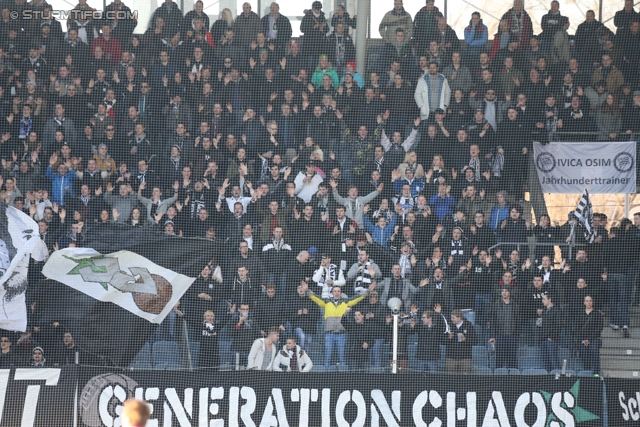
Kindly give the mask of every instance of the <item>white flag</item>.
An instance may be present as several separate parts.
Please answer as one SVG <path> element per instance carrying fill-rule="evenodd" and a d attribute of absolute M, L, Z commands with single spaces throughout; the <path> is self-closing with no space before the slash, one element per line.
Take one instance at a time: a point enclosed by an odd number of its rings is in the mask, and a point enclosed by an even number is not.
<path fill-rule="evenodd" d="M 42 271 L 45 276 L 60 282 L 100 301 L 113 303 L 132 313 L 153 323 L 161 323 L 188 289 L 195 279 L 164 268 L 137 254 L 129 251 L 121 251 L 103 255 L 91 248 L 69 248 L 53 252 Z"/>
<path fill-rule="evenodd" d="M 29 257 L 31 256 L 38 261 L 43 261 L 48 254 L 46 246 L 40 237 L 37 223 L 30 217 L 21 211 L 11 206 L 7 206 L 2 203 L 0 209 L 0 300 L 2 306 L 0 312 L 0 328 L 12 331 L 25 331 L 27 324 L 27 312 L 25 295 L 28 284 L 28 275 Z"/>

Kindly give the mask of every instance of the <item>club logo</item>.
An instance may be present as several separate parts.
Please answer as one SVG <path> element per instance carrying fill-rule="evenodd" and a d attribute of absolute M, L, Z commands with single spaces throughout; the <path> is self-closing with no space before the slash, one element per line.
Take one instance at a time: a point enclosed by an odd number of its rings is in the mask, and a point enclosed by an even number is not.
<path fill-rule="evenodd" d="M 624 173 L 628 172 L 634 168 L 634 161 L 633 157 L 630 153 L 626 152 L 618 153 L 614 159 L 614 166 L 617 171 L 621 173 Z"/>
<path fill-rule="evenodd" d="M 536 167 L 542 172 L 547 173 L 552 171 L 556 166 L 556 159 L 551 153 L 547 152 L 542 152 L 537 156 L 536 161 Z"/>

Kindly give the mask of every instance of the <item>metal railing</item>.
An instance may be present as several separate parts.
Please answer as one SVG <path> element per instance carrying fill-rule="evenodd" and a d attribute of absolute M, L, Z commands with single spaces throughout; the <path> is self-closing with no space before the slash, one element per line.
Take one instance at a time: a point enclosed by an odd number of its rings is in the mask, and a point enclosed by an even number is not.
<path fill-rule="evenodd" d="M 587 247 L 587 244 L 563 243 L 541 243 L 533 241 L 534 242 L 500 242 L 488 248 L 488 251 L 495 251 L 496 248 L 507 247 L 516 247 L 519 252 L 521 252 L 521 247 L 524 246 L 529 248 L 531 253 L 535 254 L 535 248 L 538 246 L 554 247 L 557 246 L 561 248 L 568 248 L 568 260 L 573 259 L 573 251 L 579 248 Z M 533 246 L 533 251 L 530 250 Z"/>
<path fill-rule="evenodd" d="M 598 141 L 598 137 L 602 134 L 599 132 L 571 132 L 557 131 L 555 132 L 548 132 L 548 142 L 591 142 Z M 639 132 L 630 134 L 620 134 L 619 141 L 637 141 L 640 136 Z"/>

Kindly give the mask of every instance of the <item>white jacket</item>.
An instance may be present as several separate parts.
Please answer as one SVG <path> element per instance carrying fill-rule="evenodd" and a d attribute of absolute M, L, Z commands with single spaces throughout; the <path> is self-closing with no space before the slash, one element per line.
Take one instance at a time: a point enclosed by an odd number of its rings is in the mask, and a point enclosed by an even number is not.
<path fill-rule="evenodd" d="M 271 372 L 273 369 L 273 362 L 276 355 L 277 349 L 274 342 L 274 344 L 272 344 L 271 355 L 266 354 L 266 347 L 264 342 L 265 338 L 259 338 L 261 339 L 256 339 L 252 345 L 248 358 L 248 362 L 247 369 L 262 370 L 263 361 L 265 356 L 270 358 L 270 362 L 266 370 Z"/>
<path fill-rule="evenodd" d="M 334 266 L 337 271 L 337 276 L 332 285 L 327 284 L 327 280 L 330 278 L 329 269 L 320 265 L 319 269 L 314 272 L 312 279 L 318 286 L 322 288 L 322 294 L 321 298 L 326 299 L 330 298 L 330 294 L 333 286 L 338 286 L 343 287 L 346 283 L 343 272 L 338 266 Z"/>
<path fill-rule="evenodd" d="M 429 85 L 427 84 L 429 73 L 427 72 L 419 79 L 415 91 L 414 98 L 417 105 L 420 109 L 420 114 L 421 120 L 426 120 L 429 118 L 430 110 L 430 104 L 429 99 L 430 95 L 429 90 Z M 442 74 L 438 74 L 440 81 L 440 98 L 437 107 L 446 110 L 450 102 L 451 92 L 447 79 Z"/>
<path fill-rule="evenodd" d="M 291 371 L 290 364 L 291 358 L 290 360 L 289 352 L 285 345 L 282 350 L 278 352 L 273 363 L 273 371 Z M 313 366 L 313 363 L 306 352 L 297 345 L 296 346 L 295 351 L 298 356 L 298 368 L 300 372 L 310 372 Z"/>

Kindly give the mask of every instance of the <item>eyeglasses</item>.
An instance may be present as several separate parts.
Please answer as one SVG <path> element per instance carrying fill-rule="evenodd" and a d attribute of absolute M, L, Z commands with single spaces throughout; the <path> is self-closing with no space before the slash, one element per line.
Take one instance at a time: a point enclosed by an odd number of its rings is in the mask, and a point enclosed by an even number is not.
<path fill-rule="evenodd" d="M 9 342 L 11 341 L 7 339 L 4 339 L 0 340 L 0 342 Z"/>

